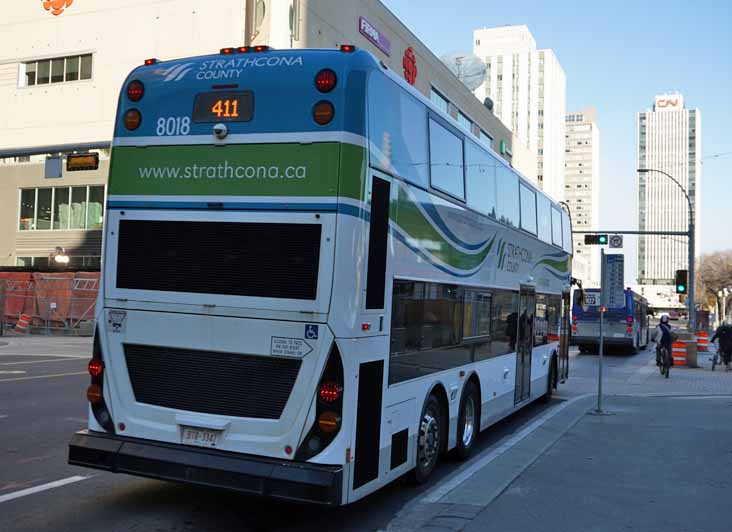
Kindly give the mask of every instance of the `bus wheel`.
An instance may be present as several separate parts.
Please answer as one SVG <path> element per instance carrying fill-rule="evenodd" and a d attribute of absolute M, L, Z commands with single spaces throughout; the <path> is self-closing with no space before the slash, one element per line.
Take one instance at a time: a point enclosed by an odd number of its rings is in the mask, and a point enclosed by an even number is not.
<path fill-rule="evenodd" d="M 416 466 L 414 472 L 414 478 L 417 483 L 422 483 L 426 481 L 436 466 L 441 449 L 444 431 L 441 406 L 438 400 L 434 395 L 430 395 L 424 405 L 418 429 L 416 447 Z"/>
<path fill-rule="evenodd" d="M 470 455 L 472 451 L 480 429 L 480 404 L 478 391 L 474 381 L 467 381 L 461 397 L 457 428 L 457 441 L 455 449 L 455 456 L 460 460 L 466 460 Z"/>
<path fill-rule="evenodd" d="M 554 387 L 556 379 L 556 359 L 553 355 L 550 363 L 549 370 L 547 380 L 547 389 L 545 394 L 541 398 L 541 402 L 545 403 L 549 403 L 552 399 Z"/>

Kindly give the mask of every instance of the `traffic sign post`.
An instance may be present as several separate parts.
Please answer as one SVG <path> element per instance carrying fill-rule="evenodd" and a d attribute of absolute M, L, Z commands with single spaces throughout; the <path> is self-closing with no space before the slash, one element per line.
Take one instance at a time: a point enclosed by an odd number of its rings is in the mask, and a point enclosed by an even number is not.
<path fill-rule="evenodd" d="M 622 248 L 623 246 L 623 236 L 621 235 L 612 235 L 609 239 L 609 247 L 612 248 Z"/>

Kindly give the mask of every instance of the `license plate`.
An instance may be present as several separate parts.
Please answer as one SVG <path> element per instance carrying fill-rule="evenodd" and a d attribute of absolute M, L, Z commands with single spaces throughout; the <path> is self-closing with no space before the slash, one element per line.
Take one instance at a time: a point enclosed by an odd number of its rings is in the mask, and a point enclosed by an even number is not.
<path fill-rule="evenodd" d="M 186 445 L 192 445 L 204 447 L 216 447 L 217 444 L 222 431 L 195 427 L 182 427 L 182 443 Z"/>
<path fill-rule="evenodd" d="M 585 297 L 585 304 L 588 306 L 596 306 L 597 304 L 596 294 L 587 294 L 586 292 Z"/>
<path fill-rule="evenodd" d="M 614 332 L 613 337 L 620 338 L 624 338 L 625 336 L 625 334 L 621 333 L 615 333 Z"/>

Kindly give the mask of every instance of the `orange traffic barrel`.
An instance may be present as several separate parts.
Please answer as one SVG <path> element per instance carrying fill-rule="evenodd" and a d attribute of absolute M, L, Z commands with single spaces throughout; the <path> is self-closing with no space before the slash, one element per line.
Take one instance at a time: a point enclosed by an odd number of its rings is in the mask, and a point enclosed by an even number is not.
<path fill-rule="evenodd" d="M 672 348 L 673 366 L 683 366 L 687 364 L 686 357 L 687 350 L 685 342 L 681 341 L 677 341 L 673 343 Z"/>
<path fill-rule="evenodd" d="M 31 320 L 32 318 L 26 314 L 21 314 L 16 323 L 15 328 L 19 332 L 24 333 L 28 333 L 29 331 Z"/>
<path fill-rule="evenodd" d="M 709 337 L 708 332 L 704 331 L 699 331 L 697 334 L 697 348 L 699 352 L 708 352 L 709 348 L 708 346 L 709 342 Z"/>

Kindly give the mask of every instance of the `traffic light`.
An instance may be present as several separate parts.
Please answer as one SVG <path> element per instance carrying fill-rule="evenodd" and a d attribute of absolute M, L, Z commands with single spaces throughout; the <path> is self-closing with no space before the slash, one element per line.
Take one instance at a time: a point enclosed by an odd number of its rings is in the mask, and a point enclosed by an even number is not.
<path fill-rule="evenodd" d="M 681 294 L 686 294 L 688 285 L 688 270 L 677 270 L 675 276 L 675 283 L 676 293 Z"/>
<path fill-rule="evenodd" d="M 586 234 L 584 240 L 586 245 L 608 245 L 608 234 Z"/>

